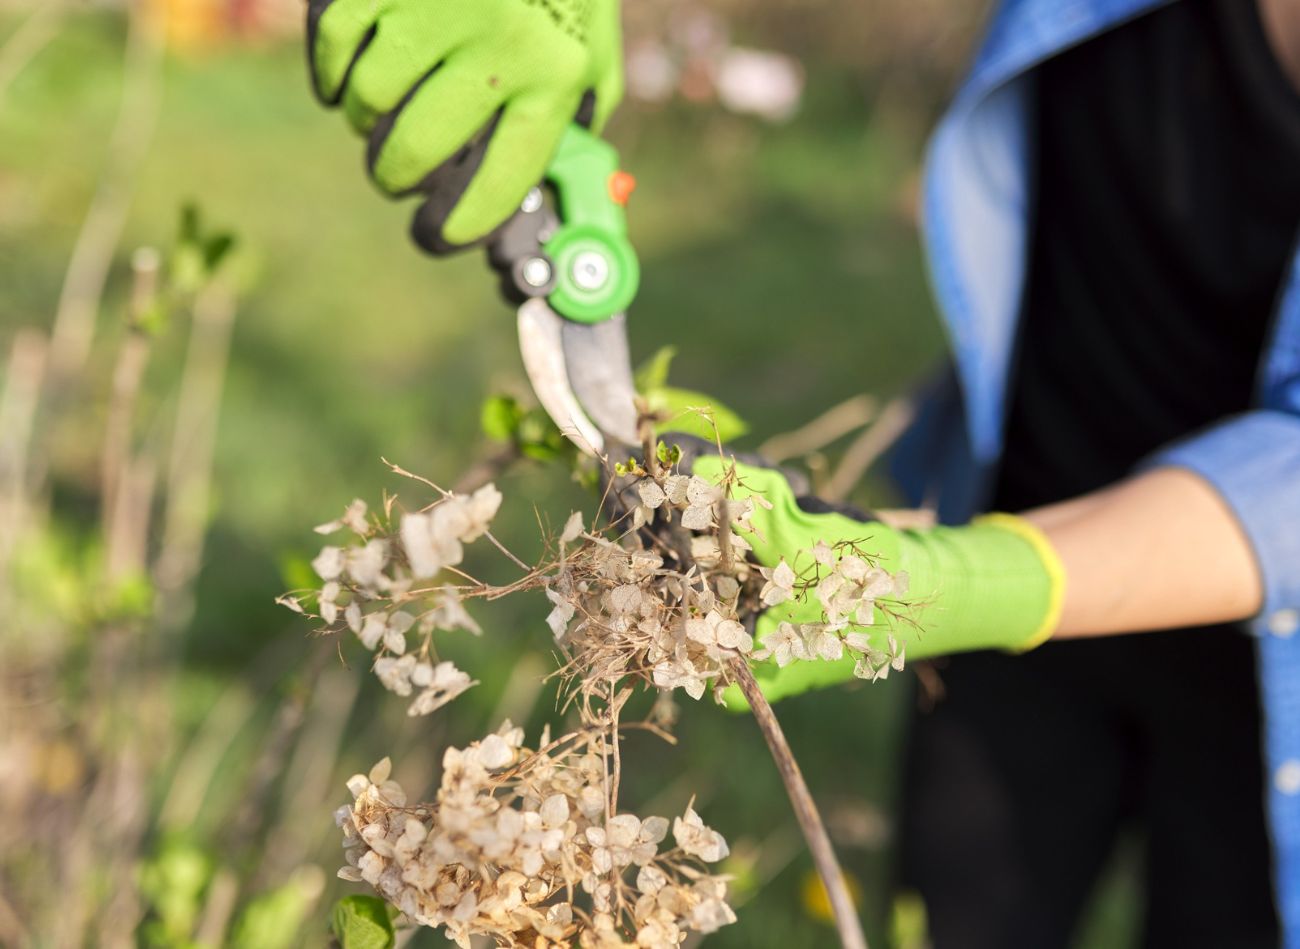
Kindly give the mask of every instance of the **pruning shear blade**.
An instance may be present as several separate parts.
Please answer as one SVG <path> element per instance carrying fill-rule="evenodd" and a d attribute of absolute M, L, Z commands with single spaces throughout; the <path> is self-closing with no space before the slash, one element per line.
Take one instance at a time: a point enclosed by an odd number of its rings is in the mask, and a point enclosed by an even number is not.
<path fill-rule="evenodd" d="M 633 445 L 636 440 L 636 408 L 623 317 L 592 325 L 571 322 L 556 314 L 541 297 L 525 302 L 518 310 L 517 323 L 521 355 L 527 375 L 540 403 L 564 434 L 587 454 L 600 457 L 611 440 Z"/>
<path fill-rule="evenodd" d="M 606 320 L 592 324 L 564 321 L 561 335 L 570 384 L 578 400 L 595 424 L 607 437 L 627 446 L 638 443 L 638 413 L 626 329 L 626 315 L 619 313 Z"/>

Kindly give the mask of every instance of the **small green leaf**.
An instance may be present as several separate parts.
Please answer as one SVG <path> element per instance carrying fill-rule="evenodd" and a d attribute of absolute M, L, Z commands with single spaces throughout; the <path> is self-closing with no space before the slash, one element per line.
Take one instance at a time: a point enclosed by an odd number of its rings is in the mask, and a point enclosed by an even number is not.
<path fill-rule="evenodd" d="M 656 451 L 659 462 L 663 465 L 670 467 L 677 464 L 681 460 L 682 452 L 680 446 L 676 445 L 671 446 L 659 440 Z"/>
<path fill-rule="evenodd" d="M 104 612 L 105 618 L 118 620 L 147 618 L 152 614 L 155 603 L 156 591 L 148 575 L 142 572 L 133 572 L 109 582 Z"/>
<path fill-rule="evenodd" d="M 361 895 L 352 895 L 340 899 L 333 908 L 332 921 L 334 934 L 343 949 L 391 949 L 395 944 L 395 936 L 389 909 L 386 903 L 377 897 Z"/>
<path fill-rule="evenodd" d="M 202 247 L 204 261 L 208 275 L 213 275 L 236 245 L 236 239 L 234 235 L 228 232 L 220 232 L 209 236 L 203 240 Z"/>
<path fill-rule="evenodd" d="M 203 896 L 214 871 L 214 863 L 210 856 L 195 844 L 178 835 L 162 841 L 157 853 L 143 863 L 138 872 L 138 887 L 152 918 L 145 946 L 182 946 L 196 923 L 203 906 Z"/>
<path fill-rule="evenodd" d="M 563 436 L 549 416 L 542 409 L 534 409 L 523 413 L 519 420 L 515 437 L 515 443 L 521 454 L 526 457 L 545 462 L 551 462 L 567 459 L 572 463 L 576 458 L 576 450 L 571 442 Z"/>
<path fill-rule="evenodd" d="M 663 346 L 638 367 L 635 373 L 635 384 L 638 391 L 643 393 L 666 386 L 672 362 L 677 352 L 676 346 Z"/>
<path fill-rule="evenodd" d="M 196 293 L 213 276 L 237 244 L 235 236 L 230 232 L 209 230 L 200 209 L 193 203 L 187 203 L 181 210 L 178 238 L 170 259 L 169 270 L 171 285 L 182 294 Z"/>
<path fill-rule="evenodd" d="M 521 444 L 552 444 L 552 435 L 559 436 L 559 432 L 551 419 L 544 411 L 534 410 L 526 413 L 520 418 L 516 436 Z"/>
<path fill-rule="evenodd" d="M 491 439 L 506 442 L 514 442 L 520 438 L 520 428 L 526 413 L 515 398 L 505 395 L 490 396 L 483 404 L 481 411 L 481 427 L 484 434 Z"/>
<path fill-rule="evenodd" d="M 559 457 L 559 453 L 551 446 L 545 443 L 537 442 L 531 442 L 520 445 L 520 453 L 526 458 L 545 463 L 553 462 Z"/>
<path fill-rule="evenodd" d="M 198 206 L 192 202 L 187 202 L 181 207 L 178 241 L 183 244 L 193 244 L 199 241 L 201 232 L 200 213 Z"/>
<path fill-rule="evenodd" d="M 715 399 L 694 391 L 665 386 L 644 392 L 650 410 L 665 417 L 664 430 L 670 432 L 679 432 L 712 441 L 716 437 L 725 442 L 732 441 L 748 433 L 748 425 L 732 410 Z"/>
<path fill-rule="evenodd" d="M 134 327 L 149 336 L 156 337 L 161 335 L 165 332 L 170 321 L 171 314 L 168 305 L 162 299 L 156 299 L 135 316 Z"/>

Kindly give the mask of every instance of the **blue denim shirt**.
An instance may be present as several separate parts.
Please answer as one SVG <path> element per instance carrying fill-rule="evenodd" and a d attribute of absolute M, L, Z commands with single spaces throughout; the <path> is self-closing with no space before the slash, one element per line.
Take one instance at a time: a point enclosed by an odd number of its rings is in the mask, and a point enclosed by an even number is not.
<path fill-rule="evenodd" d="M 952 376 L 930 395 L 914 426 L 895 452 L 894 469 L 912 503 L 936 502 L 943 521 L 961 523 L 985 505 L 1001 448 L 1009 371 L 1025 275 L 1035 66 L 1064 49 L 1172 0 L 1005 0 L 998 10 L 973 67 L 931 140 L 925 176 L 923 225 L 932 282 L 948 331 L 953 357 Z M 1264 608 L 1251 624 L 1257 634 L 1276 893 L 1288 947 L 1300 948 L 1300 258 L 1298 252 L 1278 301 L 1274 327 L 1259 368 L 1254 410 L 1221 421 L 1157 452 L 1143 466 L 1177 465 L 1196 472 L 1216 488 L 1249 537 L 1265 580 Z"/>

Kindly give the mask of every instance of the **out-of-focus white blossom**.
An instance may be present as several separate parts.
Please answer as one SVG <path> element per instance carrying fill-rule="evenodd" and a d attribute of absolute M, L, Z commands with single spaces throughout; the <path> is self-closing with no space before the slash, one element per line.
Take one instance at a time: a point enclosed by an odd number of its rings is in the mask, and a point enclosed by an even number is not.
<path fill-rule="evenodd" d="M 677 65 L 668 49 L 660 42 L 644 41 L 634 45 L 628 52 L 626 59 L 626 78 L 629 94 L 636 99 L 657 103 L 667 101 L 675 90 L 679 71 Z"/>
<path fill-rule="evenodd" d="M 294 612 L 301 614 L 306 613 L 299 598 L 289 594 L 283 594 L 276 598 L 275 602 L 279 605 L 284 606 Z"/>
<path fill-rule="evenodd" d="M 463 560 L 465 543 L 471 543 L 486 533 L 502 502 L 502 494 L 490 483 L 469 496 L 451 495 L 436 504 L 427 512 L 405 514 L 402 518 L 400 530 L 403 547 L 415 579 L 428 579 L 447 567 L 457 565 Z"/>
<path fill-rule="evenodd" d="M 421 633 L 427 633 L 437 630 L 449 631 L 464 630 L 477 635 L 482 635 L 482 629 L 465 608 L 462 600 L 456 588 L 450 585 L 444 585 L 440 590 L 430 596 L 430 608 L 421 616 L 419 627 Z"/>
<path fill-rule="evenodd" d="M 349 548 L 346 552 L 345 561 L 347 574 L 354 584 L 362 588 L 384 588 L 386 584 L 382 578 L 388 555 L 388 542 L 382 538 L 369 541 L 361 547 Z"/>
<path fill-rule="evenodd" d="M 360 499 L 354 499 L 348 506 L 341 517 L 332 521 L 314 527 L 315 532 L 321 534 L 331 534 L 346 526 L 359 536 L 366 537 L 370 532 L 370 526 L 367 520 L 368 507 L 365 501 Z"/>
<path fill-rule="evenodd" d="M 777 52 L 733 47 L 722 56 L 716 67 L 715 82 L 719 100 L 732 111 L 753 114 L 772 122 L 783 122 L 792 117 L 798 108 L 802 95 L 804 83 L 803 71 L 798 62 L 789 56 Z"/>
<path fill-rule="evenodd" d="M 312 569 L 324 580 L 329 581 L 336 580 L 342 574 L 345 562 L 342 548 L 334 546 L 325 546 L 311 562 Z"/>
<path fill-rule="evenodd" d="M 411 686 L 422 689 L 408 708 L 408 715 L 413 716 L 427 715 L 447 704 L 478 683 L 448 660 L 434 666 L 426 660 L 412 667 L 409 679 Z"/>
<path fill-rule="evenodd" d="M 465 608 L 459 590 L 448 583 L 431 590 L 412 591 L 413 580 L 426 580 L 463 560 L 464 545 L 484 536 L 501 504 L 501 493 L 490 483 L 469 495 L 448 495 L 426 512 L 403 514 L 396 537 L 383 536 L 381 522 L 368 522 L 366 503 L 355 499 L 340 518 L 315 528 L 319 533 L 333 533 L 346 526 L 358 536 L 358 542 L 348 546 L 328 545 L 312 560 L 312 567 L 325 583 L 315 596 L 320 618 L 328 627 L 340 622 L 353 632 L 366 650 L 379 653 L 372 668 L 385 687 L 399 695 L 409 696 L 419 689 L 408 710 L 411 715 L 425 715 L 441 707 L 475 683 L 450 663 L 431 663 L 431 634 L 438 630 L 466 630 L 479 635 L 482 630 Z M 285 596 L 276 601 L 298 612 L 305 612 L 299 597 Z M 423 639 L 416 654 L 411 653 L 410 631 Z"/>

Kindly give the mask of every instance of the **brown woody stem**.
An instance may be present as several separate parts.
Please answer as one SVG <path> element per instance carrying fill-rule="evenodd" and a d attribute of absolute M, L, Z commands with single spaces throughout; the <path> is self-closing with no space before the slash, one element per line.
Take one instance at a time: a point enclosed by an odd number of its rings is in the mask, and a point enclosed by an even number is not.
<path fill-rule="evenodd" d="M 844 877 L 823 822 L 798 764 L 770 705 L 762 693 L 745 659 L 738 658 L 731 661 L 730 668 L 751 709 L 770 751 L 789 797 L 799 825 L 827 894 L 843 949 L 867 949 L 867 942 Z"/>

